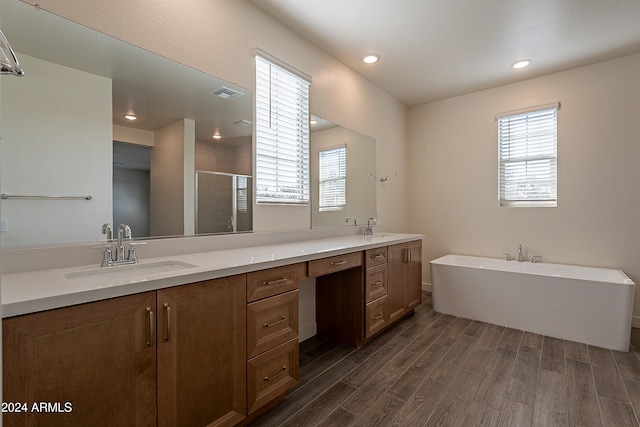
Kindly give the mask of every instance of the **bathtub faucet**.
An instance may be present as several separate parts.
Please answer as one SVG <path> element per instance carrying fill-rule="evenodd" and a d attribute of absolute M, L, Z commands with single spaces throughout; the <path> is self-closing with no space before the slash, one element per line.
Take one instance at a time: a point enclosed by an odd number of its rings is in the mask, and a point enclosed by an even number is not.
<path fill-rule="evenodd" d="M 524 256 L 522 248 L 522 244 L 518 245 L 518 259 L 517 257 L 518 262 L 523 262 L 524 260 Z"/>

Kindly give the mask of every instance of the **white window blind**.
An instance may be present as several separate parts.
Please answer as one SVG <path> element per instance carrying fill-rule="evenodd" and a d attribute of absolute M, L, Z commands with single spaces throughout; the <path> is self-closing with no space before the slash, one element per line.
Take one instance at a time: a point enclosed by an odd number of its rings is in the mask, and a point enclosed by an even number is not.
<path fill-rule="evenodd" d="M 256 63 L 256 203 L 267 203 L 309 204 L 309 81 L 276 64 L 257 53 Z"/>
<path fill-rule="evenodd" d="M 346 202 L 346 146 L 341 146 L 335 148 L 319 151 L 319 210 L 323 211 L 344 209 Z"/>
<path fill-rule="evenodd" d="M 241 212 L 248 212 L 248 187 L 249 181 L 247 176 L 238 175 L 234 178 L 236 178 L 236 196 L 237 210 Z"/>
<path fill-rule="evenodd" d="M 499 195 L 500 206 L 557 206 L 557 112 L 560 104 L 511 113 L 507 113 L 498 116 Z"/>

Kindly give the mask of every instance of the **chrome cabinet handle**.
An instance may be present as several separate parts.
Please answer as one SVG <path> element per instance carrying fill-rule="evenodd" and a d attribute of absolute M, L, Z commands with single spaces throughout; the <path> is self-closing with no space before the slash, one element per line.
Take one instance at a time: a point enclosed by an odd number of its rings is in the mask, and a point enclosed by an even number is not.
<path fill-rule="evenodd" d="M 154 319 L 154 315 L 153 311 L 151 307 L 146 307 L 146 310 L 148 314 L 149 324 L 148 336 L 147 343 L 146 342 L 147 347 L 153 347 L 154 345 L 154 323 L 155 325 Z"/>
<path fill-rule="evenodd" d="M 287 319 L 287 317 L 285 316 L 281 316 L 283 317 L 279 320 L 272 323 L 264 323 L 263 326 L 264 328 L 268 328 L 276 325 L 286 321 Z"/>
<path fill-rule="evenodd" d="M 169 342 L 171 338 L 171 332 L 170 328 L 171 326 L 170 307 L 168 303 L 164 303 L 163 305 L 165 309 L 166 325 L 166 335 L 164 336 L 164 340 L 165 342 Z"/>
<path fill-rule="evenodd" d="M 284 374 L 287 370 L 287 366 L 283 366 L 281 371 L 273 376 L 271 377 L 265 376 L 263 380 L 267 382 L 270 381 L 271 381 L 279 377 Z"/>

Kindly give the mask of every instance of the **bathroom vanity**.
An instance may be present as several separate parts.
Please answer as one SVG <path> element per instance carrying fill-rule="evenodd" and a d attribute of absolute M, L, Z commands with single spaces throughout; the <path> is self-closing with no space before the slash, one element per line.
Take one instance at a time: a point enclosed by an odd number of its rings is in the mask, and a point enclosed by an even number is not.
<path fill-rule="evenodd" d="M 27 413 L 4 413 L 4 425 L 106 425 L 177 426 L 242 425 L 276 404 L 298 382 L 298 282 L 316 276 L 317 332 L 359 347 L 411 312 L 421 302 L 421 235 L 396 234 L 373 236 L 352 236 L 191 254 L 144 260 L 131 272 L 121 267 L 78 267 L 3 275 L 3 361 L 4 401 L 26 405 Z M 39 412 L 32 409 L 42 401 L 49 410 Z"/>

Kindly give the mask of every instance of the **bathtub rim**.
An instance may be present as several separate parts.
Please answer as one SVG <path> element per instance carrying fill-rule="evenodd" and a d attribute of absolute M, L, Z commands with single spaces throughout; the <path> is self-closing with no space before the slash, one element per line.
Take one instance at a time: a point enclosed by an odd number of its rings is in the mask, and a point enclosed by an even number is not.
<path fill-rule="evenodd" d="M 509 261 L 502 258 L 494 258 L 481 256 L 453 254 L 447 254 L 428 262 L 431 264 L 462 268 L 468 268 L 493 271 L 500 271 L 531 275 L 597 282 L 605 283 L 613 285 L 618 285 L 635 286 L 635 282 L 631 279 L 621 269 L 570 264 L 550 263 L 546 262 L 532 263 L 529 261 L 519 262 L 515 260 Z M 585 276 L 581 276 L 577 277 L 566 274 L 554 274 L 541 269 L 545 267 L 555 268 L 559 270 L 576 269 L 580 269 L 585 272 L 594 271 L 602 274 L 604 272 L 613 273 L 620 276 L 620 280 L 613 281 L 605 279 Z M 512 269 L 505 269 L 486 267 L 480 265 L 476 265 L 447 262 L 445 261 L 458 258 L 467 261 L 472 260 L 485 260 L 492 263 L 498 263 L 506 266 L 517 267 Z M 529 271 L 533 268 L 539 271 Z"/>

